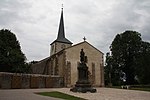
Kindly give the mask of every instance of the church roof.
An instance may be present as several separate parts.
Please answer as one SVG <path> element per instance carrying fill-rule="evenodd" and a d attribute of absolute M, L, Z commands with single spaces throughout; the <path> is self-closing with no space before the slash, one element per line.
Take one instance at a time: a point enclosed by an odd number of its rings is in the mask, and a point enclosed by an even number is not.
<path fill-rule="evenodd" d="M 64 22 L 63 17 L 63 8 L 62 8 L 60 21 L 58 33 L 57 39 L 53 42 L 60 42 L 65 43 L 72 44 L 72 42 L 68 40 L 65 36 Z"/>
<path fill-rule="evenodd" d="M 86 43 L 92 47 L 99 52 L 103 54 L 104 54 L 104 53 L 92 45 L 88 42 L 86 41 L 82 41 L 84 42 L 81 42 L 70 47 L 66 48 L 67 49 L 77 46 L 81 44 Z"/>

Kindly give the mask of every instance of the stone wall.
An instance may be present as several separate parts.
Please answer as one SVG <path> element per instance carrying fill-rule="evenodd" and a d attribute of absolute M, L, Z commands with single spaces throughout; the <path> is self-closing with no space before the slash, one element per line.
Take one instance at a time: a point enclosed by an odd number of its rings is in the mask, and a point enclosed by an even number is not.
<path fill-rule="evenodd" d="M 71 46 L 71 44 L 64 43 L 58 42 L 56 42 L 51 45 L 51 49 L 50 56 L 52 56 L 52 55 L 57 53 L 62 50 Z"/>
<path fill-rule="evenodd" d="M 29 88 L 47 88 L 60 87 L 64 87 L 64 85 L 63 78 L 61 77 L 57 77 L 46 75 L 30 74 L 24 74 L 12 73 L 0 72 L 0 88 L 3 89 L 14 89 Z"/>
<path fill-rule="evenodd" d="M 47 63 L 50 58 L 48 57 L 42 60 L 37 63 L 31 65 L 32 74 L 47 74 L 47 70 L 46 72 L 47 67 Z"/>
<path fill-rule="evenodd" d="M 71 86 L 75 84 L 77 80 L 78 75 L 77 71 L 78 72 L 77 68 L 78 64 L 80 61 L 80 53 L 81 49 L 83 49 L 85 53 L 85 56 L 87 56 L 87 64 L 89 73 L 91 73 L 91 81 L 94 81 L 92 82 L 91 82 L 93 86 L 98 86 L 96 87 L 103 86 L 104 86 L 104 82 L 103 78 L 104 76 L 102 70 L 103 72 L 103 68 L 102 68 L 104 64 L 103 59 L 103 53 L 94 47 L 90 44 L 88 42 L 84 41 L 85 42 L 82 42 L 69 48 L 65 49 L 66 53 L 66 63 L 69 62 L 70 62 L 71 66 L 71 73 L 70 71 L 71 76 L 71 80 L 70 84 Z M 95 67 L 92 67 L 93 66 Z"/>

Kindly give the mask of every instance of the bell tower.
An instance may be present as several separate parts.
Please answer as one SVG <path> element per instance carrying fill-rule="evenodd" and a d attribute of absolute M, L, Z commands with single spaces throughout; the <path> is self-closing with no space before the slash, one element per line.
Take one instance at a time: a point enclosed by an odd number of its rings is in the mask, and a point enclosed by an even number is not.
<path fill-rule="evenodd" d="M 65 36 L 64 22 L 63 17 L 63 7 L 61 11 L 61 16 L 59 26 L 58 32 L 57 39 L 50 44 L 51 45 L 50 56 L 66 48 L 71 46 L 72 44 L 72 42 L 68 40 Z"/>

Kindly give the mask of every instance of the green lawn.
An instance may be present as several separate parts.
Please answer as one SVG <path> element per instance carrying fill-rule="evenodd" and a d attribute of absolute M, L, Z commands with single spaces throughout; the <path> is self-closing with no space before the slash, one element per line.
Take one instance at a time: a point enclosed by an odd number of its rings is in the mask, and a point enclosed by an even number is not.
<path fill-rule="evenodd" d="M 67 100 L 87 100 L 85 99 L 73 96 L 63 93 L 55 91 L 52 92 L 40 92 L 35 94 L 37 94 L 45 96 L 56 97 L 54 98 L 59 98 Z"/>
<path fill-rule="evenodd" d="M 133 87 L 133 85 L 130 89 L 129 87 L 129 90 L 133 90 L 146 91 L 150 92 L 150 88 L 148 87 L 141 87 L 143 86 L 137 87 Z M 114 88 L 121 89 L 121 86 L 114 86 L 110 87 L 107 88 Z"/>
<path fill-rule="evenodd" d="M 150 88 L 132 88 L 129 90 L 135 90 L 146 91 L 150 92 Z"/>

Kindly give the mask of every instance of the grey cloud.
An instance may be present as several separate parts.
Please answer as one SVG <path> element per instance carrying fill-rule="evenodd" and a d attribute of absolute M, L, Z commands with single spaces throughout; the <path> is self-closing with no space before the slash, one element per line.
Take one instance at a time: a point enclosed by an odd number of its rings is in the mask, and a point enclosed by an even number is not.
<path fill-rule="evenodd" d="M 11 24 L 16 21 L 20 18 L 19 12 L 20 12 L 27 7 L 29 6 L 25 3 L 23 2 L 22 2 L 19 0 L 3 0 L 3 2 L 0 2 L 0 16 L 1 20 L 0 18 L 1 25 L 7 25 Z"/>
<path fill-rule="evenodd" d="M 126 30 L 131 30 L 140 31 L 142 34 L 144 39 L 146 40 L 150 40 L 150 35 L 148 36 L 149 33 L 148 32 L 150 31 L 148 27 L 150 25 L 149 20 L 148 22 L 149 17 L 145 17 L 145 14 L 143 13 L 138 13 L 138 9 L 139 10 L 147 12 L 148 16 L 149 16 L 150 13 L 148 12 L 150 11 L 148 5 L 149 3 L 145 0 L 146 3 L 143 1 L 136 3 L 136 0 L 131 2 L 126 2 L 126 1 L 118 3 L 119 4 L 112 8 L 110 16 L 106 16 L 106 19 L 104 19 L 103 24 L 100 23 L 96 25 L 95 29 L 98 31 L 103 33 L 103 38 L 100 42 L 100 40 L 95 43 L 97 47 L 106 53 L 109 49 L 108 49 L 111 44 L 111 43 L 114 38 L 116 34 L 124 32 Z M 146 6 L 146 9 L 143 7 Z M 142 18 L 142 23 L 141 21 Z"/>
<path fill-rule="evenodd" d="M 86 40 L 105 53 L 109 51 L 109 47 L 116 34 L 124 32 L 126 30 L 133 30 L 141 32 L 144 40 L 149 41 L 150 37 L 149 33 L 150 31 L 149 25 L 150 27 L 150 1 L 148 0 L 93 0 L 64 0 L 64 14 L 66 33 L 66 37 L 70 40 L 75 44 L 82 41 L 84 36 L 88 39 Z M 28 0 L 30 1 L 24 0 L 3 0 L 3 2 L 0 2 L 0 28 L 4 28 L 7 27 L 14 31 L 17 35 L 22 47 L 25 54 L 29 60 L 39 60 L 45 57 L 49 56 L 50 45 L 49 44 L 55 39 L 57 35 L 60 17 L 61 6 L 61 2 L 57 0 Z"/>
<path fill-rule="evenodd" d="M 133 30 L 142 32 L 143 38 L 145 38 L 145 34 L 147 36 L 145 32 L 148 31 L 147 26 L 149 26 L 149 22 L 146 26 L 145 24 L 147 19 L 149 19 L 149 17 L 144 17 L 146 12 L 149 16 L 149 10 L 150 12 L 149 6 L 150 1 L 146 0 L 141 1 L 133 0 L 128 1 L 128 0 L 117 1 L 109 4 L 107 1 L 103 1 L 101 2 L 97 1 L 91 2 L 88 0 L 86 2 L 84 1 L 80 2 L 80 5 L 79 2 L 76 2 L 76 3 L 71 6 L 73 6 L 70 11 L 73 11 L 67 16 L 71 16 L 73 20 L 70 21 L 73 21 L 67 24 L 71 24 L 73 28 L 69 27 L 71 30 L 70 30 L 68 29 L 71 34 L 71 31 L 75 34 L 73 37 L 78 37 L 82 38 L 83 35 L 86 35 L 87 39 L 91 42 L 97 47 L 105 53 L 109 50 L 110 49 L 108 49 L 116 34 L 124 32 L 126 30 Z M 105 4 L 108 9 L 104 9 L 104 11 L 100 9 L 99 10 L 100 6 L 103 6 L 103 2 Z M 75 38 L 77 39 L 71 38 L 75 41 L 80 38 Z M 84 5 L 84 3 L 87 3 L 87 5 Z M 110 4 L 113 7 L 109 7 Z M 148 37 L 145 39 L 148 40 Z M 76 30 L 74 31 L 72 31 L 72 30 Z"/>

